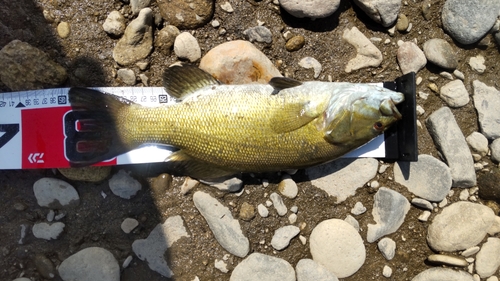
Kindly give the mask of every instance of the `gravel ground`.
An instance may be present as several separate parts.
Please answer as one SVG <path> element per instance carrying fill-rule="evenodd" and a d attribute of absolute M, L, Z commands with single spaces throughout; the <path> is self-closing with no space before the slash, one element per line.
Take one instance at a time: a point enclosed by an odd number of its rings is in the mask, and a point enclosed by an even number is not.
<path fill-rule="evenodd" d="M 11 280 L 23 276 L 36 280 L 48 280 L 43 273 L 58 266 L 72 254 L 89 247 L 101 247 L 110 251 L 120 266 L 120 280 L 194 280 L 229 280 L 231 271 L 244 259 L 231 255 L 225 260 L 229 273 L 224 273 L 214 267 L 214 261 L 222 259 L 227 253 L 215 239 L 213 233 L 193 203 L 193 190 L 185 195 L 180 192 L 184 177 L 174 177 L 171 183 L 161 179 L 162 165 L 146 165 L 113 167 L 107 179 L 96 183 L 70 180 L 54 170 L 0 170 L 0 246 L 2 257 L 0 261 L 0 280 Z M 272 43 L 254 43 L 276 66 L 282 74 L 300 80 L 313 80 L 314 71 L 298 65 L 303 57 L 312 57 L 321 63 L 322 71 L 317 80 L 327 81 L 368 82 L 391 81 L 402 75 L 396 57 L 399 41 L 416 41 L 421 50 L 424 42 L 432 38 L 441 38 L 450 43 L 456 52 L 459 70 L 465 75 L 464 84 L 469 94 L 473 93 L 472 81 L 477 80 L 498 89 L 500 51 L 491 33 L 479 43 L 464 45 L 453 40 L 442 28 L 441 11 L 445 1 L 428 1 L 431 5 L 427 20 L 422 15 L 422 1 L 405 0 L 399 13 L 406 15 L 412 26 L 410 31 L 389 33 L 388 29 L 368 18 L 362 10 L 349 1 L 341 1 L 338 10 L 328 18 L 312 20 L 293 17 L 271 1 L 230 1 L 234 12 L 229 13 L 220 8 L 226 1 L 216 0 L 214 17 L 221 25 L 213 28 L 211 22 L 190 31 L 198 41 L 202 56 L 214 47 L 230 40 L 247 39 L 242 31 L 261 22 L 272 32 Z M 102 26 L 111 10 L 123 11 L 127 24 L 134 18 L 129 5 L 119 1 L 20 0 L 0 3 L 0 48 L 16 38 L 42 50 L 67 70 L 68 78 L 61 86 L 125 86 L 116 76 L 119 67 L 113 59 L 113 49 L 118 40 L 105 33 Z M 300 226 L 300 234 L 308 239 L 314 227 L 324 220 L 335 218 L 344 219 L 359 201 L 369 210 L 355 217 L 359 223 L 367 259 L 355 274 L 340 280 L 410 280 L 419 273 L 433 266 L 427 260 L 428 256 L 437 253 L 428 246 L 426 238 L 428 225 L 442 209 L 435 207 L 428 222 L 419 221 L 422 210 L 412 205 L 397 232 L 385 236 L 395 241 L 397 245 L 395 257 L 389 261 L 382 256 L 375 243 L 366 242 L 368 224 L 374 224 L 372 213 L 376 188 L 366 184 L 338 205 L 335 198 L 313 184 L 302 169 L 292 176 L 298 186 L 298 195 L 293 199 L 284 197 L 285 206 L 298 206 L 296 226 Z M 79 193 L 79 205 L 55 209 L 55 215 L 64 214 L 64 231 L 57 239 L 49 241 L 37 238 L 32 233 L 33 224 L 45 221 L 50 208 L 39 206 L 33 192 L 33 183 L 44 177 L 58 178 L 70 183 Z M 175 276 L 169 279 L 153 271 L 133 254 L 132 243 L 138 239 L 145 239 L 156 225 L 175 215 L 181 215 L 191 238 L 182 238 L 166 252 L 165 257 Z M 258 215 L 249 220 L 239 219 L 241 229 L 249 241 L 250 251 L 286 259 L 294 268 L 300 259 L 311 258 L 308 242 L 305 246 L 295 237 L 284 250 L 277 251 L 270 245 L 275 229 L 289 224 L 288 215 L 280 217 L 272 207 L 268 218 Z M 255 207 L 269 199 L 270 194 L 277 191 L 281 176 L 271 174 L 254 177 L 243 175 L 244 193 L 239 195 L 199 184 L 195 189 L 209 193 L 229 208 L 235 218 L 239 218 L 242 205 L 247 203 Z M 417 117 L 421 125 L 418 129 L 419 154 L 429 154 L 440 160 L 440 155 L 427 129 L 425 119 L 447 104 L 427 87 L 431 82 L 441 87 L 450 81 L 439 75 L 442 69 L 429 63 L 416 74 L 422 79 L 416 91 L 430 94 L 427 99 L 418 98 L 417 102 L 425 111 Z M 342 39 L 344 29 L 356 27 L 368 38 L 377 37 L 374 43 L 384 56 L 381 66 L 365 68 L 347 73 L 343 69 L 356 54 L 355 48 Z M 149 86 L 162 86 L 162 69 L 179 60 L 173 51 L 168 54 L 154 50 L 147 58 L 149 66 L 143 71 L 137 65 L 128 66 L 137 74 L 145 74 L 149 79 Z M 121 169 L 131 171 L 131 175 L 141 183 L 142 189 L 130 199 L 119 198 L 110 191 L 108 180 Z M 471 99 L 466 105 L 451 110 L 464 137 L 480 130 L 477 112 Z M 390 168 L 372 178 L 380 184 L 398 192 L 411 201 L 416 196 L 394 180 L 393 163 L 388 163 Z M 286 51 L 284 34 L 288 31 L 305 37 L 305 45 L 296 52 Z M 484 74 L 472 70 L 468 63 L 470 58 L 478 55 L 486 58 Z M 492 171 L 498 174 L 498 165 L 485 156 L 481 160 L 488 170 L 477 170 L 478 179 Z M 135 218 L 139 225 L 130 233 L 124 233 L 120 226 L 124 218 Z M 498 215 L 500 207 L 495 201 L 484 200 L 475 194 L 476 203 L 486 205 Z M 71 33 L 64 39 L 56 32 L 59 22 L 69 22 Z M 448 204 L 459 201 L 462 189 L 454 187 L 455 192 L 447 197 Z M 385 265 L 392 267 L 392 276 L 388 278 L 381 275 Z M 160 14 L 158 4 L 154 2 L 149 5 L 155 16 Z M 43 11 L 49 11 L 55 19 L 52 23 L 44 17 Z M 134 257 L 129 266 L 122 269 L 122 264 L 130 256 Z M 0 83 L 1 92 L 10 92 L 6 84 Z M 269 185 L 264 187 L 261 179 L 268 179 Z M 451 251 L 448 255 L 459 256 L 459 251 Z M 64 280 L 57 273 L 53 280 Z M 450 267 L 466 271 L 468 267 Z M 27 236 L 21 239 L 23 227 Z M 348 177 L 357 178 L 358 174 L 354 173 Z M 154 29 L 155 37 L 160 30 Z"/>

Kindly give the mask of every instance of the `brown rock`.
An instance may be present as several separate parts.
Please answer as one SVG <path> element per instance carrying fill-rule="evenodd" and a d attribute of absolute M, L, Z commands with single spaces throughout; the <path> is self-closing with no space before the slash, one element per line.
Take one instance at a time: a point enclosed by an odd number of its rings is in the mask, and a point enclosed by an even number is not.
<path fill-rule="evenodd" d="M 89 167 L 73 168 L 58 168 L 59 172 L 65 177 L 71 180 L 79 181 L 94 182 L 98 182 L 103 180 L 107 178 L 111 171 L 112 166 L 87 166 Z"/>
<path fill-rule="evenodd" d="M 176 27 L 172 25 L 168 25 L 161 29 L 158 33 L 158 34 L 155 38 L 154 44 L 156 49 L 166 56 L 170 55 L 173 46 L 175 41 L 175 39 L 180 33 L 179 29 Z"/>
<path fill-rule="evenodd" d="M 247 221 L 249 221 L 255 217 L 255 210 L 254 206 L 244 201 L 240 208 L 239 217 L 244 220 Z"/>
<path fill-rule="evenodd" d="M 272 78 L 282 76 L 272 62 L 258 49 L 251 42 L 240 40 L 220 44 L 211 50 L 201 59 L 199 67 L 211 74 L 220 81 L 226 84 L 266 83 Z"/>
<path fill-rule="evenodd" d="M 301 35 L 296 35 L 298 36 L 293 36 L 293 37 L 289 39 L 285 45 L 286 50 L 290 52 L 296 51 L 300 49 L 304 46 L 305 42 L 305 38 Z"/>
<path fill-rule="evenodd" d="M 192 0 L 188 1 L 182 0 L 158 0 L 157 2 L 162 17 L 171 24 L 181 29 L 194 29 L 202 26 L 211 20 L 214 12 L 215 1 L 211 0 Z"/>
<path fill-rule="evenodd" d="M 173 179 L 171 175 L 164 173 L 153 179 L 151 186 L 151 190 L 152 189 L 154 193 L 159 195 L 163 194 L 171 187 Z"/>

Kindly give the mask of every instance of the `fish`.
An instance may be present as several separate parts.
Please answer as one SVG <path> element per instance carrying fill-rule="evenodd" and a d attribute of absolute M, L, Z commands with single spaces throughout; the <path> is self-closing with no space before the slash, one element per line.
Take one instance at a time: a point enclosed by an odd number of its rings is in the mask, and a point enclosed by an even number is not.
<path fill-rule="evenodd" d="M 80 113 L 80 131 L 88 133 L 72 136 L 70 142 L 81 155 L 75 159 L 69 159 L 71 166 L 78 167 L 94 164 L 117 156 L 147 144 L 159 144 L 171 146 L 177 149 L 165 161 L 171 164 L 174 170 L 197 179 L 215 179 L 243 173 L 262 173 L 301 169 L 329 162 L 365 144 L 385 131 L 402 117 L 396 106 L 405 100 L 403 94 L 371 84 L 341 82 L 301 81 L 284 77 L 274 77 L 266 84 L 225 85 L 206 72 L 193 65 L 178 65 L 167 68 L 163 75 L 165 91 L 177 99 L 177 103 L 154 106 L 143 106 L 121 97 L 85 88 L 70 88 L 68 97 L 72 110 Z"/>

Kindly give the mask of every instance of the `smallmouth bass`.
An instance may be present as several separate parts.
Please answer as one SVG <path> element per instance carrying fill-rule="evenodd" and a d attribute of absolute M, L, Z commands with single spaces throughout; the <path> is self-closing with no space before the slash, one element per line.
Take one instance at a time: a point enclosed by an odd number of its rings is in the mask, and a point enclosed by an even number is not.
<path fill-rule="evenodd" d="M 331 161 L 363 145 L 383 132 L 402 116 L 395 106 L 404 100 L 403 94 L 373 85 L 356 83 L 304 82 L 282 77 L 273 78 L 268 84 L 222 85 L 214 78 L 196 66 L 172 66 L 164 72 L 164 85 L 168 93 L 178 98 L 180 102 L 154 107 L 142 106 L 120 97 L 88 89 L 72 88 L 69 92 L 69 100 L 74 110 L 81 112 L 80 131 L 91 133 L 92 138 L 82 138 L 71 140 L 83 157 L 69 160 L 72 166 L 85 166 L 109 159 L 145 144 L 165 144 L 179 149 L 166 159 L 178 172 L 199 179 L 214 179 L 243 172 L 268 172 L 304 168 Z"/>

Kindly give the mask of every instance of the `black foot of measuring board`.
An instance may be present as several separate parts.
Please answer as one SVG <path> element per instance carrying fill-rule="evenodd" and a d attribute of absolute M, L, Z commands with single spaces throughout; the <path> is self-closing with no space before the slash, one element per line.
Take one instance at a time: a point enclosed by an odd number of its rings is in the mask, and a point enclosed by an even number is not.
<path fill-rule="evenodd" d="M 392 127 L 385 133 L 386 159 L 390 160 L 409 161 L 418 161 L 417 131 L 416 122 L 416 90 L 415 73 L 412 72 L 398 78 L 392 82 L 384 82 L 384 87 L 404 94 L 405 101 L 396 106 L 402 115 L 402 120 L 398 121 L 396 125 Z"/>

